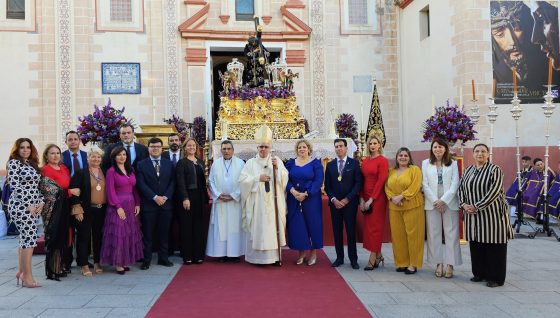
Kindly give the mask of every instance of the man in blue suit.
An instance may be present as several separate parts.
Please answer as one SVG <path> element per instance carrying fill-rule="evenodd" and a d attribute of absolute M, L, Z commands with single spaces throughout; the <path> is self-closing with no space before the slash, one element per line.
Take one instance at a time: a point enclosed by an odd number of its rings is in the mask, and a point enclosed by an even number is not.
<path fill-rule="evenodd" d="M 79 134 L 75 131 L 71 130 L 66 133 L 65 138 L 66 138 L 65 143 L 69 149 L 62 152 L 62 156 L 63 162 L 70 172 L 72 177 L 76 171 L 83 169 L 88 169 L 87 154 L 85 151 L 80 150 L 80 138 Z M 65 263 L 65 269 L 69 271 L 74 260 L 73 255 L 73 246 L 75 246 L 75 235 L 72 235 L 73 241 L 66 252 Z M 71 230 L 76 234 L 76 229 L 71 225 Z M 89 263 L 89 264 L 93 269 L 93 264 Z"/>
<path fill-rule="evenodd" d="M 141 198 L 141 218 L 143 234 L 144 252 L 144 259 L 140 269 L 144 270 L 149 269 L 152 257 L 152 239 L 154 230 L 157 224 L 159 238 L 158 264 L 168 267 L 173 266 L 173 263 L 168 260 L 168 245 L 169 231 L 173 208 L 173 204 L 172 199 L 175 187 L 175 170 L 171 161 L 161 157 L 163 144 L 162 140 L 154 137 L 149 140 L 148 145 L 149 157 L 139 162 L 137 168 L 137 185 Z"/>
<path fill-rule="evenodd" d="M 148 157 L 148 149 L 143 145 L 134 141 L 135 136 L 134 132 L 134 128 L 131 124 L 127 123 L 120 127 L 119 132 L 119 136 L 121 141 L 108 145 L 104 151 L 104 156 L 102 162 L 102 168 L 105 173 L 111 166 L 111 162 L 110 157 L 112 150 L 116 147 L 121 145 L 125 148 L 130 159 L 131 164 L 135 171 L 137 170 L 137 163 L 144 159 Z"/>
<path fill-rule="evenodd" d="M 353 269 L 360 269 L 357 260 L 356 237 L 355 226 L 356 228 L 356 217 L 358 206 L 358 198 L 359 192 L 362 187 L 362 175 L 359 162 L 347 156 L 347 143 L 345 139 L 335 139 L 334 144 L 337 158 L 329 162 L 326 167 L 325 178 L 325 189 L 330 203 L 331 217 L 334 235 L 335 247 L 337 258 L 332 264 L 333 268 L 344 264 L 343 231 L 343 221 L 346 228 L 348 249 L 348 255 Z"/>
<path fill-rule="evenodd" d="M 68 168 L 72 176 L 74 175 L 75 171 L 88 168 L 87 157 L 87 153 L 80 150 L 80 138 L 79 134 L 75 131 L 68 131 L 66 134 L 66 140 L 65 142 L 68 148 L 69 149 L 62 152 L 63 160 L 64 165 Z"/>

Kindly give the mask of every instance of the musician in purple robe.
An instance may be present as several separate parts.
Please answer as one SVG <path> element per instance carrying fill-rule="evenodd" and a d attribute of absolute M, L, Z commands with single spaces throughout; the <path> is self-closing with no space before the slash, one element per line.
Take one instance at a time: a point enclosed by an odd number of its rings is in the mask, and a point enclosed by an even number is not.
<path fill-rule="evenodd" d="M 549 209 L 549 214 L 558 217 L 560 213 L 560 162 L 559 160 L 558 167 L 556 177 L 553 181 L 549 191 L 549 195 L 550 194 L 548 203 Z"/>
<path fill-rule="evenodd" d="M 538 213 L 542 213 L 542 197 L 544 182 L 544 173 L 545 165 L 541 158 L 535 158 L 533 161 L 535 167 L 530 173 L 524 190 L 523 191 L 523 212 L 534 217 L 536 217 Z M 548 168 L 548 187 L 549 189 L 556 175 L 552 169 Z"/>
<path fill-rule="evenodd" d="M 533 168 L 532 165 L 532 158 L 526 155 L 521 158 L 521 162 L 522 168 L 520 172 L 521 176 L 521 191 L 523 191 L 526 184 L 527 178 Z M 506 199 L 509 205 L 513 207 L 517 207 L 518 203 L 517 201 L 518 197 L 518 180 L 517 175 L 514 181 L 507 191 L 506 194 Z"/>

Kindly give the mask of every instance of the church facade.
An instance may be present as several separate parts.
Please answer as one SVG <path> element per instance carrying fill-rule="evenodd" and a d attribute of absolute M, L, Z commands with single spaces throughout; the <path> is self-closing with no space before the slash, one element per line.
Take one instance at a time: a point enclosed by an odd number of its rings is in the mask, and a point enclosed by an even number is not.
<path fill-rule="evenodd" d="M 0 138 L 0 151 L 6 155 L 15 138 L 26 136 L 32 138 L 40 147 L 51 142 L 62 144 L 65 131 L 76 128 L 78 116 L 91 113 L 95 104 L 103 106 L 110 97 L 113 106 L 126 108 L 125 115 L 139 124 L 163 124 L 162 119 L 176 115 L 191 123 L 195 115 L 210 118 L 215 122 L 221 87 L 217 75 L 232 59 L 241 57 L 248 38 L 255 29 L 254 16 L 258 17 L 263 30 L 262 41 L 273 57 L 285 60 L 291 70 L 298 73 L 294 88 L 301 113 L 309 122 L 311 128 L 326 137 L 329 125 L 340 112 L 355 114 L 358 123 L 366 122 L 372 95 L 372 81 L 376 79 L 387 138 L 387 155 L 391 157 L 399 146 L 407 146 L 420 156 L 425 156 L 428 144 L 420 142 L 422 122 L 433 113 L 432 105 L 441 106 L 448 100 L 457 104 L 462 100 L 468 112 L 472 105 L 471 84 L 474 79 L 481 119 L 475 128 L 480 142 L 490 142 L 490 128 L 486 118 L 488 99 L 492 94 L 492 48 L 490 28 L 490 2 L 486 0 L 469 1 L 389 0 L 38 0 L 0 0 L 0 86 L 3 134 Z M 526 104 L 520 122 L 521 145 L 532 154 L 544 153 L 544 116 L 539 104 Z M 515 152 L 514 123 L 509 112 L 510 104 L 499 105 L 493 144 L 505 163 Z M 136 77 L 132 91 L 111 90 L 111 67 L 120 67 Z M 558 158 L 559 127 L 553 125 L 551 130 L 552 158 Z M 560 117 L 557 110 L 550 119 L 554 124 Z"/>

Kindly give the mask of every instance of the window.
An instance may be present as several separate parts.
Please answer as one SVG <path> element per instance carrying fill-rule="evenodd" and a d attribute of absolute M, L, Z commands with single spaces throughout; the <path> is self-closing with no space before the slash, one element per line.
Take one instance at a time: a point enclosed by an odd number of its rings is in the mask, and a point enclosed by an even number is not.
<path fill-rule="evenodd" d="M 25 0 L 8 0 L 7 3 L 7 7 L 6 18 L 9 19 L 16 19 L 25 20 Z"/>
<path fill-rule="evenodd" d="M 420 13 L 419 21 L 420 25 L 419 26 L 420 36 L 420 40 L 422 40 L 430 36 L 430 15 L 429 6 L 425 6 L 419 13 Z"/>
<path fill-rule="evenodd" d="M 368 24 L 368 11 L 367 0 L 349 0 L 348 3 L 349 20 L 349 24 L 354 25 L 361 25 Z"/>
<path fill-rule="evenodd" d="M 132 22 L 132 5 L 131 0 L 111 0 L 110 11 L 111 21 L 121 21 Z"/>
<path fill-rule="evenodd" d="M 236 0 L 236 7 L 235 5 L 236 13 L 236 20 L 239 21 L 249 21 L 253 20 L 254 12 L 255 14 L 254 5 L 254 0 Z"/>

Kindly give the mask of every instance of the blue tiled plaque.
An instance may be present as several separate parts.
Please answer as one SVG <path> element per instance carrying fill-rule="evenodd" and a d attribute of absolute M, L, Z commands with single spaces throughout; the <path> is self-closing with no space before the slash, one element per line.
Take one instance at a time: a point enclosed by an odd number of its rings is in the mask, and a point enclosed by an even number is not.
<path fill-rule="evenodd" d="M 102 94 L 141 94 L 141 78 L 140 63 L 101 63 L 102 79 Z"/>

